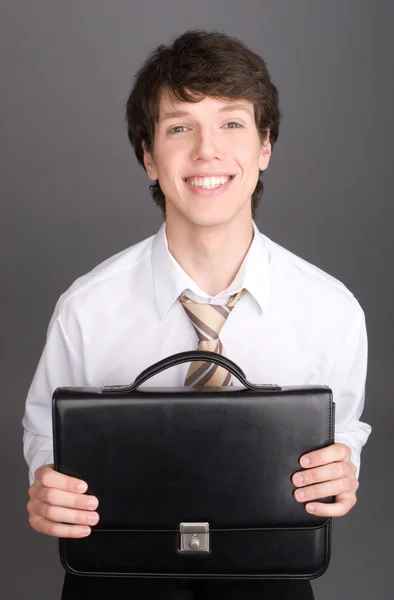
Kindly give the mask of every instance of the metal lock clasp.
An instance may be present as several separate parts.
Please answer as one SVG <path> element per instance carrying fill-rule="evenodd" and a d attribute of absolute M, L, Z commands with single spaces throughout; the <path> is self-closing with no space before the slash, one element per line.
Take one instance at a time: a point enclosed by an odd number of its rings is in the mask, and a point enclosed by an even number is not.
<path fill-rule="evenodd" d="M 180 551 L 205 552 L 209 552 L 209 523 L 180 523 Z"/>

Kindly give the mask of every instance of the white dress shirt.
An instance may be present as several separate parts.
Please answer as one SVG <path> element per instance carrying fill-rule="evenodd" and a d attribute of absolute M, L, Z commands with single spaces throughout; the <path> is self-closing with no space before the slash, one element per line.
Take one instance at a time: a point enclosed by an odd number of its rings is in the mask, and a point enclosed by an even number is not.
<path fill-rule="evenodd" d="M 367 341 L 364 313 L 352 293 L 339 281 L 280 246 L 261 233 L 253 222 L 255 234 L 251 246 L 231 286 L 213 298 L 203 292 L 184 271 L 168 251 L 165 223 L 156 234 L 111 257 L 74 282 L 58 301 L 48 328 L 46 343 L 27 397 L 24 418 L 24 455 L 29 467 L 30 484 L 34 479 L 34 472 L 39 466 L 53 462 L 51 405 L 53 391 L 60 386 L 100 386 L 131 383 L 145 367 L 172 354 L 197 348 L 198 340 L 192 325 L 177 297 L 183 292 L 196 301 L 226 304 L 231 295 L 246 287 L 247 292 L 232 311 L 220 334 L 227 356 L 238 364 L 251 382 L 284 385 L 322 384 L 331 387 L 336 405 L 335 440 L 348 444 L 352 450 L 352 460 L 359 474 L 361 449 L 371 432 L 371 426 L 359 420 L 363 409 L 367 362 Z M 147 386 L 183 386 L 189 364 L 182 364 L 162 372 L 143 384 Z"/>

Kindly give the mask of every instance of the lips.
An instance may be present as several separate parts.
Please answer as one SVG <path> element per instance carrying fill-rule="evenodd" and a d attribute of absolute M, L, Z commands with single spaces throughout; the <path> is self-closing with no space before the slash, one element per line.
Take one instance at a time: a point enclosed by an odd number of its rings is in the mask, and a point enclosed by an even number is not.
<path fill-rule="evenodd" d="M 210 174 L 194 174 L 190 176 L 185 177 L 183 181 L 186 181 L 194 179 L 200 179 L 216 177 L 228 177 L 232 179 L 236 176 L 232 174 L 222 174 L 212 173 Z"/>
<path fill-rule="evenodd" d="M 235 176 L 228 176 L 230 177 L 226 183 L 216 186 L 212 188 L 206 188 L 198 186 L 193 185 L 186 180 L 184 180 L 185 184 L 191 193 L 197 196 L 204 197 L 212 197 L 210 196 L 218 197 L 225 193 L 231 184 Z"/>

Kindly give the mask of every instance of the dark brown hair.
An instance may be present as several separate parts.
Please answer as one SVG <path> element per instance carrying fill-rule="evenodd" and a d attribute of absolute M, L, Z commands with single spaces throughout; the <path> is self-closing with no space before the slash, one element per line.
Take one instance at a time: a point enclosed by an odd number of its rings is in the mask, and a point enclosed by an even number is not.
<path fill-rule="evenodd" d="M 126 116 L 128 136 L 138 161 L 144 168 L 142 141 L 148 152 L 153 153 L 155 126 L 159 118 L 159 106 L 161 94 L 166 91 L 175 101 L 198 102 L 207 97 L 226 100 L 248 100 L 253 103 L 256 126 L 262 143 L 267 139 L 267 128 L 270 128 L 270 140 L 272 149 L 278 137 L 281 114 L 278 101 L 278 90 L 271 80 L 266 64 L 262 58 L 237 39 L 216 31 L 209 32 L 197 29 L 192 29 L 177 37 L 170 46 L 161 45 L 151 52 L 144 64 L 137 72 L 134 79 L 134 84 L 126 105 Z M 149 189 L 155 201 L 165 213 L 165 198 L 157 180 Z M 254 215 L 263 193 L 263 183 L 260 178 L 252 195 L 252 214 Z"/>

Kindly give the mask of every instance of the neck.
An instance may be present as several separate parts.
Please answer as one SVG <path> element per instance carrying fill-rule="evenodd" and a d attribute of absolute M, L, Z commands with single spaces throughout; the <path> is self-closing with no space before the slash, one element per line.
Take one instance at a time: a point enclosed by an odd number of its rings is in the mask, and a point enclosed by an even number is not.
<path fill-rule="evenodd" d="M 201 289 L 209 295 L 214 296 L 230 286 L 240 268 L 251 244 L 254 233 L 252 220 L 250 216 L 242 221 L 235 219 L 231 222 L 215 226 L 201 226 L 186 224 L 178 225 L 168 218 L 166 222 L 166 229 L 169 251 L 182 268 Z"/>

